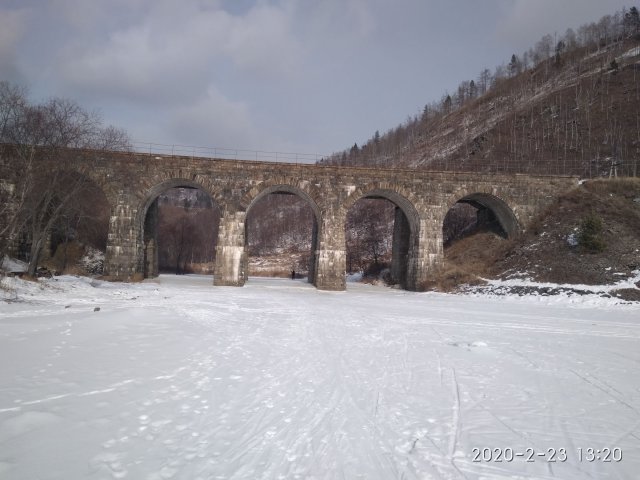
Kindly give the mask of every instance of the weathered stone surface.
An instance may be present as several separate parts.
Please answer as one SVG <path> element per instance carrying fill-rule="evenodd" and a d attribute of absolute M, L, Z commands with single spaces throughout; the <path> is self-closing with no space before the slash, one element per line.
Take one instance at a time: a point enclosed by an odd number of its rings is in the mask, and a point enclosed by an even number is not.
<path fill-rule="evenodd" d="M 407 265 L 410 249 L 409 241 L 411 237 L 411 232 L 409 223 L 407 218 L 403 211 L 397 206 L 395 210 L 394 227 L 392 245 L 392 257 L 391 272 L 392 280 L 403 288 L 407 288 Z"/>
<path fill-rule="evenodd" d="M 144 277 L 148 278 L 152 278 L 159 275 L 159 258 L 157 244 L 158 246 L 158 202 L 156 198 L 149 208 L 146 217 L 144 227 L 144 237 L 145 241 L 144 250 L 145 265 Z"/>
<path fill-rule="evenodd" d="M 102 190 L 111 206 L 105 273 L 112 279 L 130 280 L 157 273 L 157 259 L 144 257 L 157 255 L 153 216 L 154 204 L 159 194 L 169 188 L 179 186 L 200 188 L 209 194 L 222 210 L 216 254 L 215 285 L 242 286 L 247 279 L 247 258 L 245 250 L 245 217 L 256 200 L 269 193 L 284 192 L 296 194 L 309 204 L 315 215 L 313 265 L 310 279 L 319 289 L 340 290 L 345 289 L 345 267 L 346 263 L 345 224 L 347 211 L 360 197 L 386 197 L 398 207 L 394 241 L 392 275 L 407 289 L 420 290 L 427 279 L 443 265 L 442 227 L 445 215 L 456 202 L 463 201 L 491 210 L 508 234 L 514 235 L 526 228 L 533 217 L 559 194 L 577 185 L 577 178 L 523 175 L 505 175 L 339 167 L 138 154 L 77 151 L 65 152 L 65 165 L 91 178 Z M 56 167 L 56 162 L 43 160 L 43 170 Z"/>
<path fill-rule="evenodd" d="M 225 210 L 221 217 L 218 236 L 218 240 L 216 248 L 216 262 L 214 280 L 214 285 L 223 286 L 243 286 L 247 278 L 247 260 L 245 250 L 245 219 L 246 213 L 242 211 L 234 211 Z"/>

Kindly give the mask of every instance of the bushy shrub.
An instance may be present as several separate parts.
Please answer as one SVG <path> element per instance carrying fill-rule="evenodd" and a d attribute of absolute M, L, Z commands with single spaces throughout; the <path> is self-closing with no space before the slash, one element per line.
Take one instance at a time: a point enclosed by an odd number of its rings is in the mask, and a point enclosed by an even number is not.
<path fill-rule="evenodd" d="M 100 275 L 103 273 L 105 256 L 104 252 L 102 252 L 96 249 L 91 247 L 87 247 L 84 254 L 79 261 L 80 265 L 85 269 L 87 273 L 94 275 Z"/>
<path fill-rule="evenodd" d="M 604 251 L 607 245 L 601 237 L 602 229 L 602 220 L 596 215 L 592 213 L 585 217 L 582 220 L 578 237 L 578 245 L 584 250 L 590 253 L 596 253 Z"/>
<path fill-rule="evenodd" d="M 421 284 L 418 289 L 419 291 L 434 290 L 444 292 L 454 292 L 464 285 L 468 285 L 472 286 L 483 285 L 487 283 L 485 280 L 456 266 L 450 266 L 440 270 L 439 272 L 427 281 Z"/>

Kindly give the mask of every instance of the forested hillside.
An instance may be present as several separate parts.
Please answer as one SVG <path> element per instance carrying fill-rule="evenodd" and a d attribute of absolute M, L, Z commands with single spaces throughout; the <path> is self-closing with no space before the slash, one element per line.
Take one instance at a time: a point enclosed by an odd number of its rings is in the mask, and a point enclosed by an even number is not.
<path fill-rule="evenodd" d="M 431 169 L 575 174 L 586 177 L 608 174 L 612 167 L 621 175 L 637 175 L 640 146 L 640 21 L 637 7 L 604 16 L 596 22 L 575 29 L 570 28 L 562 35 L 545 35 L 528 51 L 515 54 L 493 70 L 485 69 L 474 78 L 462 81 L 453 92 L 445 92 L 439 100 L 426 103 L 421 116 L 410 117 L 402 124 L 382 134 L 377 132 L 362 146 L 355 145 L 326 159 L 324 163 L 343 165 L 373 165 Z"/>

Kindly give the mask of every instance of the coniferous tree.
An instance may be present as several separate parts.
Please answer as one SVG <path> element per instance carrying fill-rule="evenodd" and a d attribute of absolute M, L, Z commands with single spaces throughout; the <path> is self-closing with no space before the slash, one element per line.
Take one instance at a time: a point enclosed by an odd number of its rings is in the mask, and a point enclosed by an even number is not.
<path fill-rule="evenodd" d="M 451 96 L 448 94 L 447 94 L 443 101 L 443 109 L 444 113 L 449 113 L 451 112 L 452 104 L 453 103 L 452 100 Z"/>
<path fill-rule="evenodd" d="M 636 35 L 640 33 L 640 13 L 637 7 L 630 7 L 630 10 L 625 14 L 624 21 L 624 25 L 627 29 L 630 35 Z"/>
<path fill-rule="evenodd" d="M 430 109 L 428 104 L 427 103 L 424 107 L 421 119 L 424 122 L 428 121 L 430 113 Z"/>
<path fill-rule="evenodd" d="M 477 91 L 477 87 L 474 81 L 475 80 L 471 80 L 469 84 L 469 97 L 472 99 L 476 97 L 478 92 Z"/>
<path fill-rule="evenodd" d="M 510 61 L 508 65 L 509 75 L 510 76 L 512 77 L 520 73 L 520 61 L 517 56 L 518 55 L 512 54 L 511 60 Z"/>
<path fill-rule="evenodd" d="M 563 53 L 565 50 L 566 46 L 565 41 L 561 40 L 556 44 L 555 51 L 555 63 L 557 66 L 560 65 L 562 52 Z"/>

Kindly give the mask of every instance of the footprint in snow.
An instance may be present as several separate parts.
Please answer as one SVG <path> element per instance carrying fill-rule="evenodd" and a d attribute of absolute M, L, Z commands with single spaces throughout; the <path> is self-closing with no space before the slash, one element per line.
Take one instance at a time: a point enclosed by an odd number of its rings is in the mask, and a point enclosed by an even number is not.
<path fill-rule="evenodd" d="M 89 461 L 90 467 L 96 470 L 105 469 L 111 474 L 113 478 L 120 479 L 126 477 L 128 472 L 122 465 L 121 461 L 124 456 L 122 453 L 114 453 L 107 452 L 96 455 Z"/>
<path fill-rule="evenodd" d="M 469 351 L 473 348 L 484 348 L 488 347 L 487 343 L 486 343 L 482 341 L 477 341 L 473 342 L 455 342 L 449 343 L 450 346 L 463 348 Z"/>

